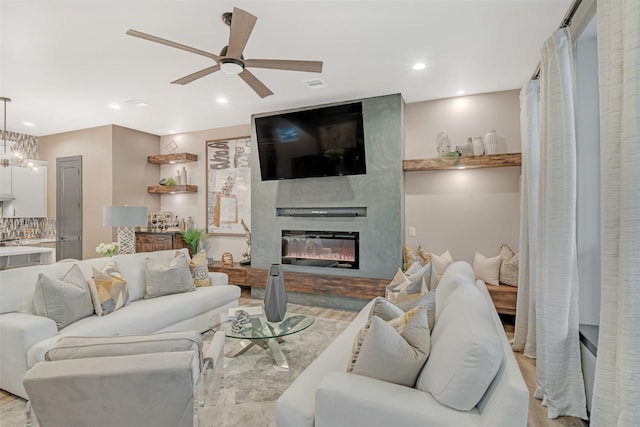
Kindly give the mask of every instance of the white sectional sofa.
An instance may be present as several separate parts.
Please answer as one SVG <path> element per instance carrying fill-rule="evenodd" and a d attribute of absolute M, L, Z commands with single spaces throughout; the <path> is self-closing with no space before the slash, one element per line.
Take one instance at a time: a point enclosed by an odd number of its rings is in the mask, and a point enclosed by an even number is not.
<path fill-rule="evenodd" d="M 346 372 L 354 346 L 354 339 L 368 321 L 374 301 L 365 306 L 344 332 L 335 339 L 320 356 L 305 369 L 277 401 L 276 423 L 280 427 L 361 427 L 388 426 L 421 427 L 449 426 L 454 427 L 523 427 L 527 425 L 529 393 L 499 318 L 483 282 L 476 282 L 471 267 L 465 263 L 454 263 L 444 274 L 436 290 L 436 316 L 431 336 L 430 355 L 420 373 L 417 383 L 431 381 L 431 392 L 421 390 Z M 498 373 L 483 375 L 482 365 L 492 363 L 486 359 L 503 360 L 493 364 Z M 495 348 L 481 348 L 487 332 L 494 334 Z M 471 410 L 454 409 L 442 401 L 454 406 L 471 404 Z M 382 369 L 394 370 L 394 366 L 389 365 Z M 478 329 L 479 324 L 485 324 L 484 331 Z M 468 398 L 475 393 L 475 400 Z"/>
<path fill-rule="evenodd" d="M 107 315 L 99 317 L 95 315 L 83 318 L 58 331 L 56 324 L 52 319 L 34 314 L 33 293 L 40 272 L 54 278 L 60 278 L 70 269 L 73 263 L 66 262 L 48 265 L 41 265 L 0 271 L 0 388 L 21 397 L 27 398 L 22 383 L 24 375 L 36 362 L 44 360 L 44 354 L 63 336 L 82 336 L 87 337 L 148 334 L 158 332 L 191 330 L 206 331 L 211 317 L 239 304 L 240 288 L 229 284 L 227 275 L 223 273 L 209 273 L 213 286 L 197 287 L 195 291 L 167 295 L 144 300 L 146 284 L 145 277 L 145 259 L 149 258 L 167 265 L 175 255 L 176 250 L 120 255 L 110 258 L 96 258 L 75 262 L 88 280 L 92 274 L 92 267 L 102 269 L 109 261 L 115 261 L 127 283 L 130 300 L 129 304 Z"/>

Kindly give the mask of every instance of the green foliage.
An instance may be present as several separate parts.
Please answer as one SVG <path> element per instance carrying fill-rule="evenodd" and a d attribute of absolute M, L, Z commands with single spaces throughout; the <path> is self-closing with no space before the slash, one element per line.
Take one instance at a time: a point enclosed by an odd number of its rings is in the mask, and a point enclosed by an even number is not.
<path fill-rule="evenodd" d="M 174 178 L 169 178 L 165 180 L 165 185 L 169 186 L 173 186 L 176 185 L 176 182 Z"/>
<path fill-rule="evenodd" d="M 204 232 L 206 230 L 193 228 L 186 230 L 181 233 L 183 238 L 185 242 L 193 248 L 194 252 L 196 252 L 199 241 L 207 237 L 211 234 Z"/>

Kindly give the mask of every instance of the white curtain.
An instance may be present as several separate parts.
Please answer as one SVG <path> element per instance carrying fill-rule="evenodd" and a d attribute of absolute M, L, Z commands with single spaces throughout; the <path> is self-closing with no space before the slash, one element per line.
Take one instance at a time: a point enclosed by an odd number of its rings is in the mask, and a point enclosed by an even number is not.
<path fill-rule="evenodd" d="M 602 221 L 602 281 L 599 339 L 592 407 L 591 425 L 597 427 L 617 427 L 640 426 L 640 263 L 638 258 L 640 253 L 640 0 L 600 0 L 597 4 L 597 22 L 600 117 Z"/>
<path fill-rule="evenodd" d="M 527 193 L 525 224 L 521 224 L 521 239 L 521 249 L 526 251 L 527 261 L 521 276 L 525 281 L 525 289 L 519 289 L 518 310 L 522 306 L 525 310 L 518 312 L 516 348 L 522 345 L 530 356 L 535 354 L 537 387 L 535 394 L 548 408 L 548 417 L 569 416 L 586 418 L 586 400 L 579 353 L 578 284 L 576 239 L 576 214 L 577 176 L 573 81 L 573 50 L 568 28 L 556 30 L 546 42 L 542 51 L 540 83 L 540 132 L 539 161 L 537 165 L 531 154 L 536 150 L 535 141 L 530 141 L 525 165 Z M 528 327 L 524 329 L 523 316 L 527 316 Z M 534 180 L 537 174 L 537 190 Z"/>
<path fill-rule="evenodd" d="M 540 89 L 539 80 L 533 80 L 526 83 L 521 90 L 520 97 L 521 114 L 520 118 L 521 128 L 522 161 L 521 172 L 521 208 L 519 258 L 519 272 L 517 310 L 513 347 L 514 351 L 522 351 L 525 356 L 532 358 L 536 357 L 535 285 L 535 264 L 537 233 L 538 190 L 540 153 L 540 119 L 539 115 Z"/>

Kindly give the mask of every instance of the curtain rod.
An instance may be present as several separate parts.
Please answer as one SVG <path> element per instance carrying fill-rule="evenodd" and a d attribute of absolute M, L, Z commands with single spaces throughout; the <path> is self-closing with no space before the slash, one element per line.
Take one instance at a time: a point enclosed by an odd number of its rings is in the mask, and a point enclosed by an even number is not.
<path fill-rule="evenodd" d="M 558 29 L 568 27 L 571 25 L 572 20 L 581 4 L 583 0 L 574 0 L 571 6 L 563 18 L 560 25 L 559 25 Z M 540 76 L 541 66 L 540 62 L 539 62 L 533 74 L 531 79 L 534 80 L 539 79 Z"/>

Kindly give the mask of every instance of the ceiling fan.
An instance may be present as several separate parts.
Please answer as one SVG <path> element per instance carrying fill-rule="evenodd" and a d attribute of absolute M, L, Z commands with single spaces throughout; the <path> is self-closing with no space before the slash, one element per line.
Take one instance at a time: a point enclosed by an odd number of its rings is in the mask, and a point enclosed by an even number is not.
<path fill-rule="evenodd" d="M 323 61 L 280 60 L 272 59 L 244 59 L 243 52 L 257 19 L 257 17 L 241 9 L 234 7 L 233 12 L 224 13 L 222 17 L 224 22 L 231 27 L 228 45 L 224 47 L 218 55 L 178 43 L 131 29 L 126 32 L 126 34 L 200 55 L 212 59 L 216 64 L 193 73 L 171 82 L 171 83 L 184 85 L 220 70 L 228 74 L 236 74 L 246 83 L 262 98 L 272 95 L 274 93 L 246 68 L 259 68 L 314 72 L 318 73 L 322 71 Z"/>

